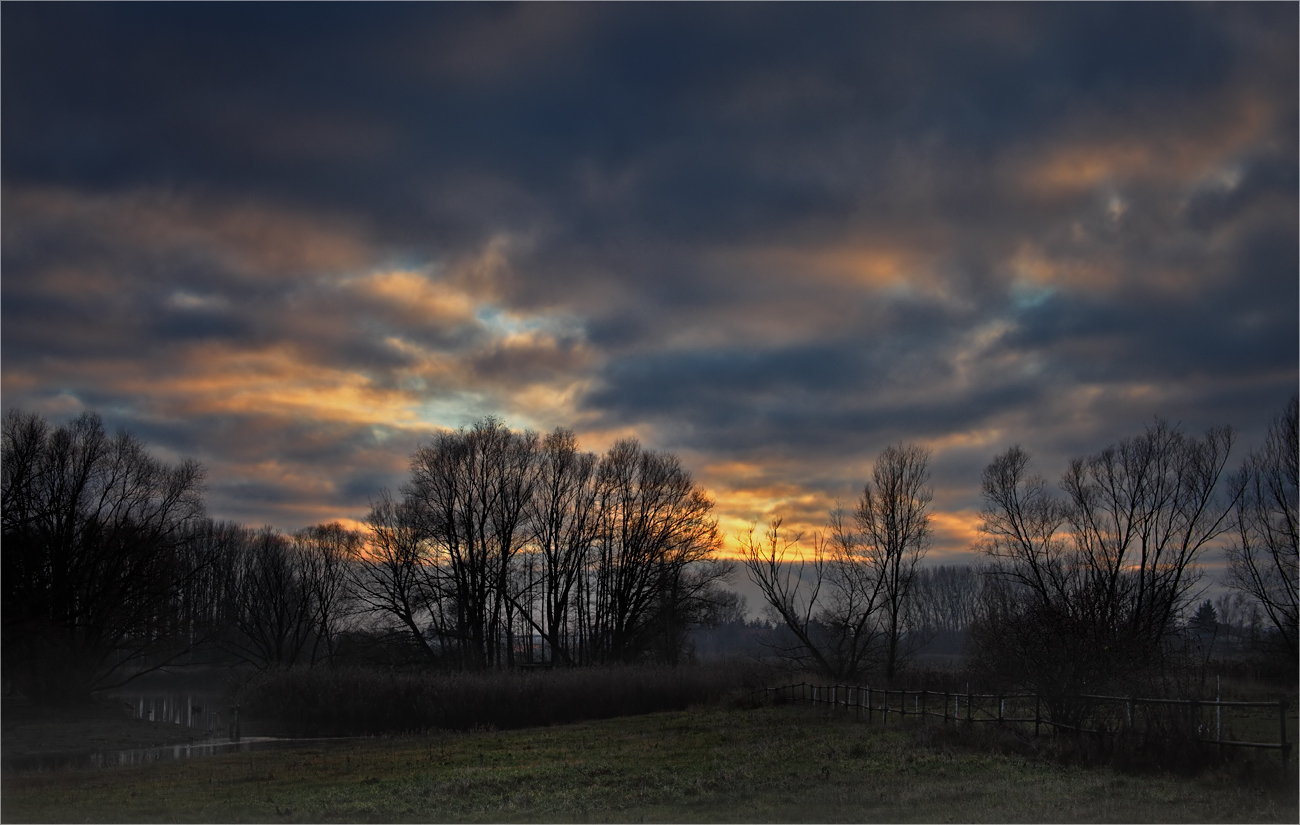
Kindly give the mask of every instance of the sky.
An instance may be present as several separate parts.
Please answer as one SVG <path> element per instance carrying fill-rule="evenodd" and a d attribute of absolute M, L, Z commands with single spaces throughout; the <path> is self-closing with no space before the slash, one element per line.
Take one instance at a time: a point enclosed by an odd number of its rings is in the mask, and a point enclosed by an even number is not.
<path fill-rule="evenodd" d="M 880 449 L 904 441 L 931 449 L 936 561 L 966 561 L 980 513 L 979 473 L 993 456 L 1017 442 L 1055 479 L 1071 457 L 1093 453 L 1163 417 L 1194 433 L 1224 423 L 1239 429 L 1234 467 L 1297 388 L 1299 369 L 1297 4 L 168 4 L 4 3 L 1 13 L 0 390 L 4 404 L 64 421 L 88 409 L 143 438 L 160 458 L 196 457 L 206 468 L 210 516 L 285 529 L 364 517 L 372 497 L 403 482 L 411 452 L 435 432 L 495 415 L 516 429 L 573 428 L 584 448 L 601 452 L 623 436 L 676 454 L 712 496 L 729 548 L 749 524 L 782 515 L 795 530 L 814 531 L 838 501 L 852 507 Z"/>

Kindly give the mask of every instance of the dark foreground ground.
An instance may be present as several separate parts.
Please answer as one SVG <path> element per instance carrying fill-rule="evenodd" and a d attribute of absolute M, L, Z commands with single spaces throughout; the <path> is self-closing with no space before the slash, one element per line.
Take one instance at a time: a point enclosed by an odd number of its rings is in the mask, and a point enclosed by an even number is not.
<path fill-rule="evenodd" d="M 23 697 L 4 696 L 0 706 L 0 750 L 6 759 L 39 753 L 123 750 L 198 741 L 206 737 L 204 732 L 165 722 L 153 722 L 134 719 L 125 703 L 105 699 L 86 704 L 56 707 L 42 707 Z"/>
<path fill-rule="evenodd" d="M 809 708 L 789 707 L 692 710 L 504 732 L 488 730 L 308 745 L 302 749 L 211 757 L 126 767 L 3 775 L 0 814 L 4 821 L 221 821 L 718 822 L 977 822 L 1296 822 L 1298 817 L 1294 776 L 1281 780 L 1277 760 L 1241 763 L 1193 776 L 1118 773 L 1112 769 L 1067 765 L 987 739 L 964 740 L 948 731 L 908 724 L 887 729 Z"/>

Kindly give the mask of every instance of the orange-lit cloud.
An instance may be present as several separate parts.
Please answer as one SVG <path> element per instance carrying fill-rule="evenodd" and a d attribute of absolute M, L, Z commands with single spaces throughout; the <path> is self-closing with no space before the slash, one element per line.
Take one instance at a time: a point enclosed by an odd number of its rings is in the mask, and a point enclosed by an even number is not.
<path fill-rule="evenodd" d="M 1137 122 L 1146 129 L 1133 130 L 1131 123 L 1114 121 L 1104 125 L 1113 127 L 1109 135 L 1050 144 L 1022 164 L 1018 173 L 1023 190 L 1037 196 L 1050 197 L 1080 193 L 1105 185 L 1120 185 L 1144 179 L 1183 185 L 1201 179 L 1226 160 L 1263 139 L 1277 115 L 1274 103 L 1252 96 L 1241 98 L 1225 98 L 1197 101 L 1198 112 L 1179 112 L 1164 122 L 1141 119 Z M 1192 132 L 1178 126 L 1184 119 L 1180 114 L 1199 120 L 1202 128 Z M 1078 131 L 1097 131 L 1094 121 Z"/>
<path fill-rule="evenodd" d="M 379 489 L 401 485 L 410 453 L 429 434 L 494 414 L 514 428 L 572 427 L 584 448 L 600 452 L 625 436 L 676 453 L 713 497 L 726 542 L 775 516 L 810 537 L 838 500 L 851 509 L 882 447 L 904 441 L 932 448 L 936 559 L 959 559 L 972 542 L 982 466 L 1015 442 L 1054 480 L 1068 461 L 1137 431 L 1158 413 L 1197 428 L 1230 422 L 1249 443 L 1296 381 L 1296 7 L 1284 3 L 891 7 L 883 4 L 618 6 L 401 4 L 336 9 L 303 21 L 253 4 L 198 4 L 177 12 L 20 4 L 4 13 L 3 374 L 4 403 L 63 419 L 87 408 L 138 432 L 164 456 L 196 455 L 207 465 L 212 514 L 289 528 L 332 518 L 360 520 Z"/>

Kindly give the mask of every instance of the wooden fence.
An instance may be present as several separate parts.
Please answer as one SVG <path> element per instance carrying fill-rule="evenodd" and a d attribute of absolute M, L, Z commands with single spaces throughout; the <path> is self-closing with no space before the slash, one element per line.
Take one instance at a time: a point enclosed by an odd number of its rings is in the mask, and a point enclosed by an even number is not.
<path fill-rule="evenodd" d="M 882 689 L 856 685 L 822 685 L 798 683 L 755 690 L 766 699 L 802 702 L 850 711 L 872 722 L 878 716 L 882 725 L 889 725 L 891 715 L 900 721 L 909 717 L 941 719 L 945 723 L 1033 724 L 1036 737 L 1044 728 L 1099 735 L 1107 731 L 1103 728 L 1077 727 L 1054 721 L 1044 715 L 1044 698 L 1038 693 L 983 694 L 925 690 Z M 1070 698 L 1097 707 L 1119 707 L 1118 723 L 1111 732 L 1136 730 L 1135 715 L 1140 707 L 1184 707 L 1194 740 L 1222 747 L 1279 749 L 1284 770 L 1288 767 L 1292 745 L 1287 739 L 1287 699 L 1271 702 L 1239 702 L 1106 696 L 1081 694 Z M 1222 713 L 1223 709 L 1276 709 L 1278 722 L 1278 742 L 1257 742 L 1222 739 Z M 1208 726 L 1200 722 L 1202 713 L 1213 708 L 1215 717 L 1213 738 L 1200 735 Z M 1027 715 L 1032 703 L 1033 715 Z"/>

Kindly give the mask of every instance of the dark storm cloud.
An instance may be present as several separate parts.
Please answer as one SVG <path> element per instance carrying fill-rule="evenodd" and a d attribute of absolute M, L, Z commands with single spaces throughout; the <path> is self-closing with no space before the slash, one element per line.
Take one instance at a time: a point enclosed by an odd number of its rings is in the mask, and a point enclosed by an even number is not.
<path fill-rule="evenodd" d="M 573 425 L 593 448 L 628 433 L 686 453 L 717 492 L 728 529 L 770 507 L 814 514 L 824 497 L 852 493 L 875 451 L 898 439 L 931 444 L 951 544 L 971 506 L 972 470 L 1013 440 L 1044 452 L 1046 464 L 1130 434 L 1155 415 L 1259 429 L 1297 383 L 1297 8 L 1288 4 L 6 4 L 3 31 L 3 352 L 5 403 L 65 415 L 91 405 L 171 451 L 195 453 L 210 465 L 215 510 L 293 527 L 336 513 L 356 518 L 378 487 L 399 482 L 409 450 L 432 430 L 495 412 L 517 426 Z"/>

